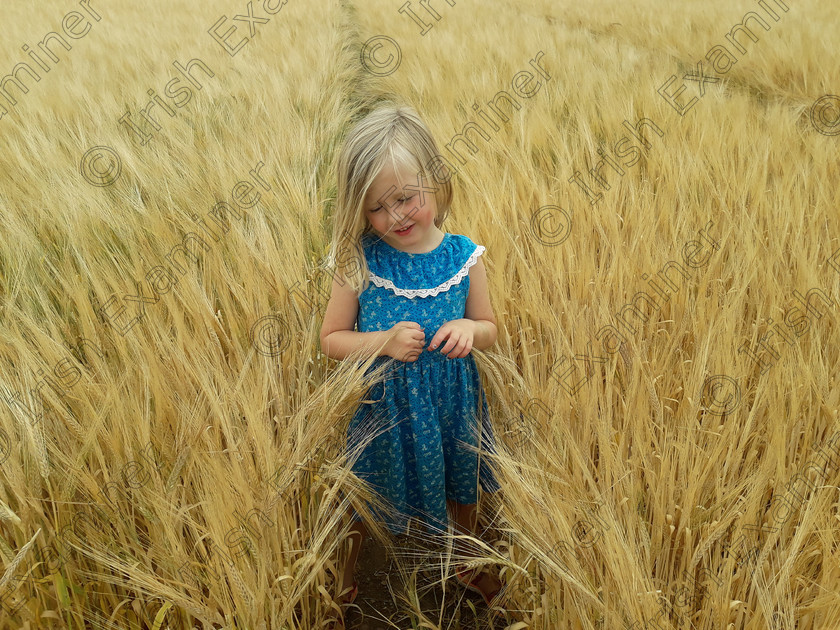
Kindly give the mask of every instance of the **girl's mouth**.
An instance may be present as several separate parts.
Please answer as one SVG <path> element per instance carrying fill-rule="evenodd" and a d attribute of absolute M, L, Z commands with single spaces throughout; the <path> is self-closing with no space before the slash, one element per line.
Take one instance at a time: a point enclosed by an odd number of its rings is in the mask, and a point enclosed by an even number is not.
<path fill-rule="evenodd" d="M 412 224 L 412 225 L 408 227 L 401 230 L 396 230 L 395 233 L 400 235 L 403 236 L 410 234 L 414 226 L 414 224 Z"/>

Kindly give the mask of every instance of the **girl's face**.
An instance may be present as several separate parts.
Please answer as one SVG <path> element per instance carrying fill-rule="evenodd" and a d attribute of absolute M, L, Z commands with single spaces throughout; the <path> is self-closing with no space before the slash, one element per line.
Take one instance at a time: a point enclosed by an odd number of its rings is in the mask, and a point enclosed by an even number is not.
<path fill-rule="evenodd" d="M 436 189 L 428 180 L 422 179 L 418 183 L 418 174 L 408 167 L 398 166 L 396 171 L 389 162 L 374 180 L 366 195 L 363 207 L 365 215 L 372 228 L 390 245 L 394 248 L 412 253 L 430 251 L 438 245 L 441 232 L 434 224 L 437 209 L 434 193 Z"/>

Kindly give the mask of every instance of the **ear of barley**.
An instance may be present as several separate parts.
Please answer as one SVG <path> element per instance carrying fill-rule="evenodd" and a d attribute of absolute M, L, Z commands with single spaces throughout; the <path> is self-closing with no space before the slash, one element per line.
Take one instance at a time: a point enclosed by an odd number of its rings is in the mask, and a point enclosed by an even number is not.
<path fill-rule="evenodd" d="M 0 555 L 1 553 L 5 562 L 10 562 L 14 558 L 15 554 L 13 550 L 9 547 L 5 540 L 3 536 L 0 536 Z"/>
<path fill-rule="evenodd" d="M 17 525 L 19 525 L 21 522 L 20 518 L 0 499 L 0 520 L 11 521 Z"/>
<path fill-rule="evenodd" d="M 36 458 L 38 462 L 39 472 L 42 478 L 45 480 L 49 477 L 50 468 L 45 439 L 42 427 L 33 429 L 35 446 Z"/>
<path fill-rule="evenodd" d="M 165 489 L 167 494 L 171 492 L 177 482 L 181 472 L 188 459 L 191 450 L 189 446 L 181 450 L 174 464 L 166 483 Z"/>
<path fill-rule="evenodd" d="M 41 530 L 41 528 L 39 528 L 30 540 L 21 549 L 7 568 L 0 580 L 0 587 L 1 589 L 14 573 L 28 551 L 32 546 Z"/>
<path fill-rule="evenodd" d="M 235 566 L 228 566 L 228 572 L 231 577 L 234 584 L 239 592 L 242 599 L 250 605 L 253 600 Z"/>

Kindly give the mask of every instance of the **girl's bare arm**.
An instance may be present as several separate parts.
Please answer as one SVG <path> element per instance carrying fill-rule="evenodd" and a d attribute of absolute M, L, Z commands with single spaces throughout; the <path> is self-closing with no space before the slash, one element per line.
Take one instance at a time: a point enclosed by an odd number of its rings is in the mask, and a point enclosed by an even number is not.
<path fill-rule="evenodd" d="M 374 356 L 388 355 L 387 342 L 390 336 L 390 331 L 358 332 L 354 330 L 359 308 L 358 296 L 346 283 L 341 284 L 335 275 L 333 279 L 331 292 L 320 334 L 321 351 L 332 359 L 342 360 L 355 352 L 360 352 L 356 356 L 361 360 Z"/>
<path fill-rule="evenodd" d="M 476 329 L 472 347 L 484 351 L 495 343 L 497 336 L 497 329 L 495 317 L 491 305 L 485 267 L 480 256 L 476 263 L 469 271 L 470 286 L 465 308 L 465 318 L 476 321 Z"/>

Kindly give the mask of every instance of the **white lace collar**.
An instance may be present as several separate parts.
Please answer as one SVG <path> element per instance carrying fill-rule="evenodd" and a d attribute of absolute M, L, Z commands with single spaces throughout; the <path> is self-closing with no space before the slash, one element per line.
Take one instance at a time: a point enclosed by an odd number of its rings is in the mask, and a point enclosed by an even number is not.
<path fill-rule="evenodd" d="M 470 268 L 476 264 L 478 258 L 485 250 L 485 246 L 477 245 L 470 257 L 464 264 L 458 272 L 449 279 L 436 287 L 419 289 L 404 289 L 396 287 L 393 282 L 369 272 L 369 278 L 376 286 L 388 289 L 392 291 L 397 295 L 410 298 L 436 296 L 440 293 L 448 291 L 451 287 L 460 283 L 463 278 L 467 276 Z"/>

